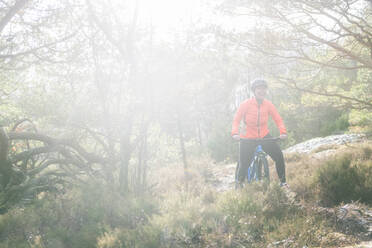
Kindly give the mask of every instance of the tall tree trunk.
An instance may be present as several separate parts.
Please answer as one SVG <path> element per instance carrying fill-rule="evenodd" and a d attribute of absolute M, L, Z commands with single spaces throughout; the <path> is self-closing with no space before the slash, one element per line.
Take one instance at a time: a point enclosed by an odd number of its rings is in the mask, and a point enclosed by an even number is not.
<path fill-rule="evenodd" d="M 7 135 L 3 127 L 0 127 L 0 161 L 6 161 L 7 159 L 9 147 L 9 140 Z"/>
<path fill-rule="evenodd" d="M 0 127 L 0 182 L 1 192 L 8 184 L 13 174 L 12 165 L 8 159 L 9 145 L 9 140 L 8 136 L 3 127 Z"/>
<path fill-rule="evenodd" d="M 197 129 L 199 144 L 201 146 L 203 146 L 202 132 L 201 127 L 201 122 L 198 118 L 197 123 Z"/>
<path fill-rule="evenodd" d="M 187 156 L 185 146 L 184 135 L 180 118 L 178 114 L 177 115 L 177 124 L 179 136 L 181 152 L 182 154 L 182 158 L 184 170 L 185 175 L 186 175 L 188 166 L 187 160 Z"/>
<path fill-rule="evenodd" d="M 146 187 L 147 168 L 147 161 L 148 157 L 147 150 L 147 139 L 148 135 L 147 128 L 146 126 L 146 131 L 144 135 L 142 155 L 143 157 L 143 165 L 142 182 L 142 189 L 145 189 Z"/>
<path fill-rule="evenodd" d="M 148 125 L 148 121 L 144 121 L 141 130 L 141 137 L 139 149 L 138 154 L 138 161 L 137 180 L 137 184 L 136 184 L 138 191 L 140 191 L 144 190 L 146 182 L 147 166 L 147 141 Z"/>
<path fill-rule="evenodd" d="M 131 144 L 130 139 L 132 132 L 132 117 L 131 115 L 128 119 L 127 117 L 127 122 L 123 131 L 123 133 L 120 139 L 120 168 L 119 181 L 120 189 L 122 193 L 125 193 L 129 191 L 129 163 L 131 155 L 132 148 Z"/>
<path fill-rule="evenodd" d="M 142 179 L 141 181 L 142 171 L 143 159 L 143 155 L 142 153 L 144 144 L 143 141 L 143 134 L 141 133 L 140 143 L 138 153 L 138 163 L 135 175 L 135 181 L 134 185 L 136 189 L 137 192 L 139 192 L 141 191 Z"/>

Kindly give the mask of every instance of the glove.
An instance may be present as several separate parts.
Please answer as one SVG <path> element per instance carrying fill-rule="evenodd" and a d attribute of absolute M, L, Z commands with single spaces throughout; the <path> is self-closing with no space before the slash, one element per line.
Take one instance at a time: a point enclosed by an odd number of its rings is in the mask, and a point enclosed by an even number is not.
<path fill-rule="evenodd" d="M 280 134 L 279 138 L 282 140 L 288 139 L 287 138 L 287 134 Z"/>
<path fill-rule="evenodd" d="M 240 136 L 237 134 L 236 134 L 232 136 L 233 139 L 239 141 L 240 140 Z"/>

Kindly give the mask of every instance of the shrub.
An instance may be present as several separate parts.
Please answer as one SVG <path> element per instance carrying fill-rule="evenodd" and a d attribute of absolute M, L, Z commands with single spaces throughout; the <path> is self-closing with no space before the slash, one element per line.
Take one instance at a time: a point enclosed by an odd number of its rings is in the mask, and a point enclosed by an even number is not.
<path fill-rule="evenodd" d="M 217 231 L 220 222 L 223 218 L 222 214 L 216 211 L 215 204 L 213 204 L 215 200 L 210 198 L 206 199 L 206 194 L 211 191 L 208 189 L 198 189 L 203 191 L 196 194 L 192 184 L 184 191 L 170 192 L 166 195 L 166 199 L 161 204 L 161 215 L 154 215 L 150 222 L 152 227 L 162 231 L 162 239 L 165 244 L 165 247 L 205 247 L 204 243 L 208 235 Z"/>
<path fill-rule="evenodd" d="M 372 159 L 372 147 L 370 146 L 363 146 L 362 149 L 362 159 L 366 160 L 371 159 Z"/>
<path fill-rule="evenodd" d="M 156 227 L 148 225 L 144 226 L 136 229 L 121 228 L 121 229 L 117 228 L 112 230 L 111 231 L 109 227 L 107 232 L 106 232 L 97 239 L 97 248 L 122 248 L 127 247 L 150 248 L 154 248 L 161 247 L 161 231 Z"/>
<path fill-rule="evenodd" d="M 218 162 L 226 160 L 227 161 L 236 161 L 238 153 L 238 143 L 231 138 L 230 130 L 231 126 L 231 120 L 222 120 L 224 121 L 217 122 L 216 126 L 212 127 L 210 137 L 209 135 L 207 146 L 208 144 L 208 149 L 213 159 Z"/>
<path fill-rule="evenodd" d="M 288 202 L 288 198 L 284 191 L 277 185 L 275 185 L 271 187 L 269 191 L 267 191 L 264 197 L 264 216 L 268 219 L 276 219 L 280 220 L 286 217 L 292 209 L 291 205 Z"/>
<path fill-rule="evenodd" d="M 326 206 L 333 206 L 343 202 L 360 201 L 368 204 L 372 203 L 372 185 L 371 181 L 372 171 L 372 165 L 370 161 L 359 161 L 358 164 L 353 164 L 353 162 L 351 154 L 347 154 L 343 156 L 327 162 L 326 165 L 320 168 L 317 173 L 316 179 L 316 183 L 319 187 L 319 196 L 322 203 Z"/>
<path fill-rule="evenodd" d="M 148 220 L 157 210 L 155 206 L 156 202 L 152 196 L 145 196 L 137 197 L 130 195 L 123 196 L 111 188 L 93 181 L 79 188 L 72 189 L 61 195 L 48 194 L 24 208 L 16 208 L 5 214 L 0 216 L 0 247 L 30 247 L 30 243 L 35 247 L 96 247 L 99 240 L 99 247 L 120 247 L 120 243 L 125 247 L 131 247 L 126 240 L 140 245 L 135 247 L 156 247 L 158 240 L 158 229 L 148 226 Z M 110 230 L 120 230 L 119 234 Z"/>
<path fill-rule="evenodd" d="M 348 113 L 343 113 L 345 114 L 341 114 L 334 122 L 334 118 L 330 118 L 328 119 L 333 121 L 329 121 L 323 124 L 321 129 L 320 130 L 320 134 L 323 136 L 325 136 L 337 133 L 342 133 L 348 130 L 348 129 L 350 125 L 349 121 L 349 117 Z"/>

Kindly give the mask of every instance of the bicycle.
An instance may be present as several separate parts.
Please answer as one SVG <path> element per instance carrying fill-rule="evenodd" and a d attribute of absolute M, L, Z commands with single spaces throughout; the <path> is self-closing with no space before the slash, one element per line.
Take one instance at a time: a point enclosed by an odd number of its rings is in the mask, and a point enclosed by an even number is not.
<path fill-rule="evenodd" d="M 247 140 L 257 142 L 257 143 L 253 157 L 250 163 L 248 168 L 248 172 L 244 178 L 248 183 L 252 183 L 254 181 L 260 181 L 264 179 L 269 185 L 270 181 L 270 175 L 269 166 L 267 158 L 267 154 L 263 151 L 262 145 L 264 142 L 271 141 L 276 141 L 280 140 L 279 136 L 274 138 L 254 139 L 245 139 L 241 138 L 240 140 Z M 238 179 L 239 174 L 239 170 L 241 167 L 239 161 L 238 161 L 235 172 L 235 188 L 237 189 L 240 185 L 240 183 Z"/>

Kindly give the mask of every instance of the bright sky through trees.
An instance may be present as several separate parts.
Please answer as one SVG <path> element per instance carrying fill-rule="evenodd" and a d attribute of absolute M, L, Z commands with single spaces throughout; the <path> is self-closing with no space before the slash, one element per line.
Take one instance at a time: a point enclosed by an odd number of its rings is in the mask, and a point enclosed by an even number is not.
<path fill-rule="evenodd" d="M 218 24 L 220 25 L 225 24 L 232 29 L 236 21 L 235 18 L 231 19 L 231 17 L 225 18 L 217 13 L 217 7 L 222 1 L 200 0 L 138 0 L 139 8 L 139 21 L 145 25 L 151 25 L 154 29 L 155 34 L 161 39 L 166 39 L 173 35 L 179 31 L 189 28 L 192 26 L 200 26 L 211 24 Z M 137 0 L 132 0 L 135 4 Z M 243 24 L 245 23 L 239 22 Z"/>
<path fill-rule="evenodd" d="M 202 9 L 203 1 L 195 0 L 160 0 L 156 1 L 150 0 L 139 0 L 139 18 L 144 22 L 149 22 L 158 30 L 164 31 L 168 31 L 177 27 L 190 23 L 197 20 L 203 14 Z"/>

